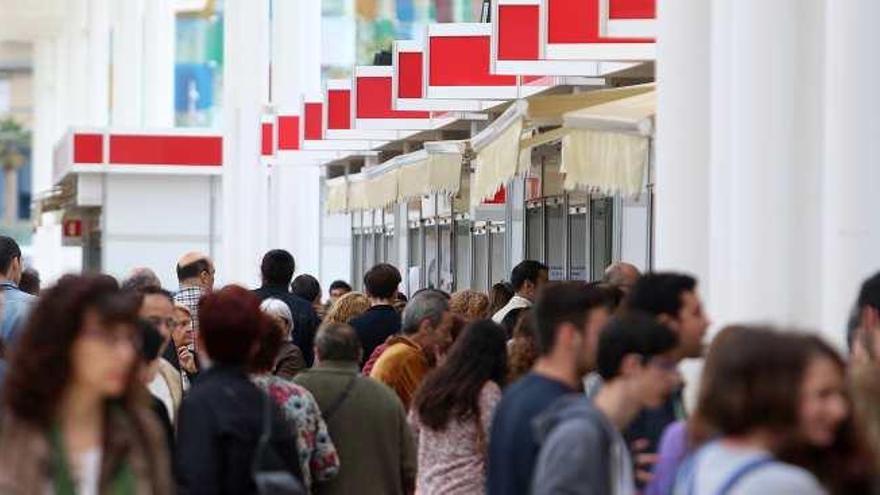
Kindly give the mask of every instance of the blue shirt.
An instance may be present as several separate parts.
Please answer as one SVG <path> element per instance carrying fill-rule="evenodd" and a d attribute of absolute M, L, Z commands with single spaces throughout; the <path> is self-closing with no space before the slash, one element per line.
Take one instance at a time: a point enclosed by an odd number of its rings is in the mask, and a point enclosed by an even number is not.
<path fill-rule="evenodd" d="M 18 289 L 16 284 L 7 281 L 0 283 L 0 290 L 3 294 L 2 315 L 2 320 L 0 320 L 0 338 L 7 347 L 11 346 L 15 341 L 23 326 L 35 297 Z"/>
<path fill-rule="evenodd" d="M 564 383 L 533 373 L 529 373 L 506 390 L 496 410 L 491 429 L 487 481 L 487 495 L 529 495 L 534 467 L 539 451 L 539 445 L 535 437 L 534 420 L 560 397 L 576 391 Z"/>

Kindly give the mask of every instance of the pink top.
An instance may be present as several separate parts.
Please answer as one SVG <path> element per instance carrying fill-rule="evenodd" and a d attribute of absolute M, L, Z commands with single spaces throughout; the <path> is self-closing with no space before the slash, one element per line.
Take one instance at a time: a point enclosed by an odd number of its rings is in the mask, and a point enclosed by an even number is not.
<path fill-rule="evenodd" d="M 463 423 L 453 419 L 443 431 L 437 431 L 421 426 L 414 409 L 409 413 L 409 420 L 418 449 L 418 464 L 419 468 L 416 491 L 418 495 L 469 495 L 485 493 L 485 476 L 489 434 L 493 415 L 496 407 L 501 398 L 501 391 L 496 383 L 489 381 L 483 387 L 479 398 L 480 413 L 479 424 L 473 419 Z M 477 434 L 481 429 L 482 435 Z"/>

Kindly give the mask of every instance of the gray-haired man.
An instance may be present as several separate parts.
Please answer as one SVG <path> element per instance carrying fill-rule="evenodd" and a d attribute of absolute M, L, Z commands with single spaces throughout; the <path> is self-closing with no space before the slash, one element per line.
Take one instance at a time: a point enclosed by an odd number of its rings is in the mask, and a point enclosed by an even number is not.
<path fill-rule="evenodd" d="M 438 350 L 449 346 L 451 339 L 450 331 L 453 321 L 453 317 L 449 310 L 447 296 L 437 291 L 424 291 L 417 294 L 408 304 L 403 314 L 401 334 L 388 340 L 388 347 L 377 360 L 371 371 L 371 377 L 389 386 L 397 393 L 404 405 L 408 410 L 416 391 L 424 377 L 435 363 Z"/>

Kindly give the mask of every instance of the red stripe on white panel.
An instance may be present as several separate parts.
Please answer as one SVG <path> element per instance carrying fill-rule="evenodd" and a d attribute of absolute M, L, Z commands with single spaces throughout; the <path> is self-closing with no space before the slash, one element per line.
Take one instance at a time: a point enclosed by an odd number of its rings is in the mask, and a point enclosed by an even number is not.
<path fill-rule="evenodd" d="M 441 87 L 449 86 L 516 86 L 516 76 L 498 76 L 490 73 L 490 39 L 489 35 L 483 36 L 467 35 L 469 36 L 429 36 L 429 61 L 428 76 L 429 86 Z"/>
<path fill-rule="evenodd" d="M 620 19 L 652 19 L 656 18 L 656 6 L 657 0 L 609 0 L 609 16 L 611 20 Z"/>
<path fill-rule="evenodd" d="M 323 104 L 318 102 L 306 102 L 304 106 L 305 123 L 304 136 L 306 140 L 321 140 L 323 137 Z"/>
<path fill-rule="evenodd" d="M 347 129 L 351 129 L 351 89 L 330 89 L 327 91 L 328 119 L 328 129 L 334 130 Z"/>
<path fill-rule="evenodd" d="M 273 138 L 273 124 L 268 122 L 261 123 L 261 154 L 264 156 L 272 156 L 273 154 L 274 143 Z"/>
<path fill-rule="evenodd" d="M 398 98 L 422 98 L 423 94 L 423 52 L 402 52 L 398 54 L 398 70 L 399 77 Z"/>
<path fill-rule="evenodd" d="M 405 111 L 396 111 L 392 109 L 392 77 L 357 77 L 356 82 L 357 86 L 356 119 L 428 119 L 431 115 L 427 112 Z"/>
<path fill-rule="evenodd" d="M 277 118 L 278 134 L 278 150 L 296 150 L 300 149 L 300 116 L 280 116 Z"/>
<path fill-rule="evenodd" d="M 103 161 L 103 134 L 95 134 L 75 133 L 73 139 L 73 164 L 101 164 Z"/>
<path fill-rule="evenodd" d="M 111 134 L 109 140 L 109 161 L 111 165 L 170 165 L 193 166 L 221 166 L 223 162 L 222 143 L 222 136 L 167 135 L 127 134 Z"/>
<path fill-rule="evenodd" d="M 654 42 L 649 38 L 611 38 L 604 36 L 602 27 L 608 19 L 603 18 L 602 5 L 602 0 L 546 0 L 548 29 L 547 40 L 549 44 L 633 44 Z"/>
<path fill-rule="evenodd" d="M 536 5 L 498 5 L 498 22 L 497 33 L 498 39 L 497 56 L 498 60 L 538 60 L 540 55 L 540 7 Z"/>

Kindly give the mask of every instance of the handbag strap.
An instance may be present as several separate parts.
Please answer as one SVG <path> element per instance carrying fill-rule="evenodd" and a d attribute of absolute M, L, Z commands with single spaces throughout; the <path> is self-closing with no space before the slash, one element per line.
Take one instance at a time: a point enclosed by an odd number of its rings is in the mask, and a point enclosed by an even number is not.
<path fill-rule="evenodd" d="M 743 477 L 765 466 L 774 462 L 773 458 L 769 456 L 765 457 L 757 458 L 741 466 L 735 471 L 728 478 L 718 491 L 718 495 L 727 495 Z"/>
<path fill-rule="evenodd" d="M 358 377 L 355 373 L 348 382 L 345 388 L 333 403 L 328 407 L 323 410 L 322 415 L 325 421 L 328 423 L 338 410 L 347 399 L 355 386 Z"/>

